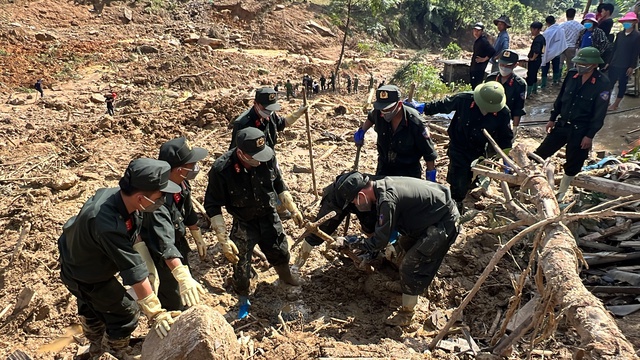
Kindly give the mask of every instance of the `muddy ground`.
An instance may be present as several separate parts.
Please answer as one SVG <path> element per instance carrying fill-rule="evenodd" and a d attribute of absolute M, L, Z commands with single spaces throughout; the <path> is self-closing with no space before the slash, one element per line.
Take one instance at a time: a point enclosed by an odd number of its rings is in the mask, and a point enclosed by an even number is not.
<path fill-rule="evenodd" d="M 0 212 L 0 358 L 20 348 L 36 359 L 72 359 L 80 345 L 73 338 L 59 339 L 77 321 L 75 300 L 60 282 L 56 242 L 62 226 L 99 187 L 114 187 L 130 160 L 142 156 L 155 157 L 161 143 L 182 134 L 211 153 L 200 165 L 207 172 L 215 158 L 227 150 L 230 137 L 229 122 L 250 105 L 254 88 L 310 74 L 316 78 L 329 73 L 339 52 L 339 37 L 321 33 L 305 25 L 310 18 L 336 35 L 343 34 L 327 21 L 319 4 L 287 3 L 281 8 L 270 2 L 238 1 L 190 1 L 169 12 L 145 2 L 113 2 L 97 16 L 90 5 L 69 2 L 0 0 L 0 97 L 0 193 L 4 199 Z M 193 275 L 203 283 L 211 295 L 206 302 L 222 311 L 241 335 L 252 337 L 257 359 L 301 359 L 319 357 L 463 358 L 467 356 L 440 350 L 421 356 L 444 318 L 472 286 L 500 243 L 506 241 L 511 233 L 498 237 L 479 233 L 477 226 L 490 224 L 492 212 L 506 215 L 500 206 L 487 199 L 468 198 L 468 205 L 486 210 L 470 222 L 446 258 L 426 297 L 421 298 L 416 319 L 422 326 L 405 330 L 384 326 L 383 321 L 400 302 L 400 295 L 386 291 L 381 284 L 397 278 L 397 272 L 387 264 L 371 277 L 357 270 L 349 260 L 321 247 L 300 271 L 304 283 L 298 289 L 279 285 L 274 270 L 259 266 L 250 320 L 235 322 L 236 300 L 229 287 L 231 268 L 214 244 L 204 262 L 192 256 Z M 390 78 L 401 60 L 383 56 L 363 57 L 351 48 L 347 52 L 348 74 L 360 74 L 360 94 L 323 93 L 309 100 L 318 101 L 309 114 L 315 159 L 337 146 L 325 160 L 315 163 L 318 188 L 328 185 L 341 170 L 352 167 L 356 151 L 350 137 L 364 117 L 361 108 L 366 99 L 366 77 L 371 71 L 377 79 Z M 496 314 L 503 313 L 513 292 L 512 281 L 526 266 L 530 248 L 527 243 L 517 245 L 500 264 L 464 313 L 464 324 L 481 347 L 487 345 Z M 311 174 L 293 172 L 294 166 L 308 167 L 308 148 L 303 118 L 284 132 L 276 149 L 283 174 L 299 207 L 305 209 L 314 201 Z M 609 118 L 603 141 L 596 146 L 616 152 L 624 145 L 622 135 L 637 126 L 631 120 L 638 115 L 631 110 Z M 569 358 L 578 336 L 561 324 L 553 339 L 536 347 L 553 351 L 553 358 Z M 552 88 L 529 102 L 527 122 L 545 118 L 557 88 Z M 368 132 L 360 164 L 361 171 L 375 171 L 375 133 Z M 626 336 L 639 348 L 638 314 L 618 320 Z M 105 117 L 100 97 L 110 88 L 118 93 L 115 118 Z M 224 48 L 216 49 L 190 42 L 191 34 L 223 39 Z M 539 126 L 521 130 L 519 140 L 535 144 L 543 135 Z M 443 143 L 439 143 L 438 180 L 444 183 L 447 162 Z M 207 178 L 201 174 L 192 184 L 196 198 L 202 202 Z M 44 78 L 45 96 L 42 100 L 30 88 L 37 78 Z M 283 100 L 283 115 L 299 107 L 301 99 Z M 27 288 L 36 293 L 23 309 L 16 305 Z M 289 220 L 284 224 L 292 242 L 301 234 Z M 289 330 L 285 335 L 277 315 L 282 311 Z M 134 336 L 143 337 L 148 330 L 144 320 Z M 347 109 L 346 115 L 335 115 L 334 108 L 340 104 Z M 524 358 L 523 346 L 517 346 L 513 358 Z M 132 21 L 125 20 L 125 6 L 132 11 Z M 215 237 L 207 231 L 204 238 L 213 245 Z M 633 100 L 625 100 L 622 108 L 634 106 Z M 21 230 L 30 227 L 22 239 Z"/>

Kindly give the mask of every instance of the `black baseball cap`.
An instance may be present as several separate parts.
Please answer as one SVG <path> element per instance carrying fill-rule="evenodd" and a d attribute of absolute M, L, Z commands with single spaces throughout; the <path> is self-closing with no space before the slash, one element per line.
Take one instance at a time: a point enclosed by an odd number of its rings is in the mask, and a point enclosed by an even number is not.
<path fill-rule="evenodd" d="M 179 166 L 196 162 L 204 159 L 208 155 L 208 151 L 206 149 L 198 147 L 192 147 L 185 137 L 178 137 L 180 138 L 173 139 L 166 142 L 160 147 L 159 160 L 166 161 L 173 168 L 179 167 Z"/>
<path fill-rule="evenodd" d="M 159 191 L 167 193 L 177 193 L 181 191 L 181 187 L 175 183 L 169 180 L 171 166 L 165 161 L 158 160 L 147 158 L 139 158 L 130 162 L 124 174 L 119 183 L 121 189 L 134 189 L 144 191 Z"/>
<path fill-rule="evenodd" d="M 507 49 L 502 52 L 498 62 L 507 65 L 511 65 L 517 63 L 519 60 L 519 55 L 515 52 L 513 50 Z"/>
<path fill-rule="evenodd" d="M 239 131 L 237 134 L 237 147 L 245 153 L 249 155 L 254 159 L 261 162 L 265 162 L 271 160 L 274 156 L 274 151 L 270 147 L 266 145 L 266 141 L 265 134 L 259 129 L 253 127 L 249 127 Z"/>
<path fill-rule="evenodd" d="M 353 200 L 361 189 L 365 187 L 369 181 L 369 177 L 356 171 L 352 171 L 341 175 L 336 181 L 336 193 L 335 197 L 338 205 L 345 209 Z"/>
<path fill-rule="evenodd" d="M 484 30 L 485 27 L 483 23 L 482 22 L 478 22 L 474 25 L 473 29 L 482 30 Z"/>
<path fill-rule="evenodd" d="M 537 29 L 542 29 L 543 25 L 542 23 L 538 21 L 535 21 L 531 23 L 530 28 Z"/>
<path fill-rule="evenodd" d="M 277 92 L 272 88 L 268 87 L 264 87 L 256 90 L 255 101 L 264 106 L 266 110 L 271 111 L 279 111 L 281 108 L 280 104 L 277 103 Z"/>
<path fill-rule="evenodd" d="M 399 89 L 394 85 L 386 85 L 382 86 L 376 90 L 376 100 L 373 104 L 374 109 L 381 110 L 393 104 L 397 103 L 400 99 L 401 94 Z"/>

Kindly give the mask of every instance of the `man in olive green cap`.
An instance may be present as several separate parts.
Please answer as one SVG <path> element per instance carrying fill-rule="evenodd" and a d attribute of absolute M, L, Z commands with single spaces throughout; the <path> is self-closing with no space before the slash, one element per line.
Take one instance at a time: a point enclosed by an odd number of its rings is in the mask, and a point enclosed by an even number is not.
<path fill-rule="evenodd" d="M 566 144 L 566 161 L 564 167 L 565 173 L 561 181 L 557 196 L 558 202 L 562 200 L 572 180 L 582 168 L 592 146 L 593 139 L 598 131 L 603 127 L 610 96 L 610 80 L 597 69 L 598 65 L 604 63 L 599 51 L 593 47 L 586 47 L 579 50 L 578 54 L 571 60 L 577 66 L 570 70 L 565 78 L 560 91 L 553 105 L 549 121 L 546 126 L 547 136 L 535 151 L 536 154 L 543 158 L 551 156 Z"/>
<path fill-rule="evenodd" d="M 173 194 L 166 194 L 164 205 L 155 212 L 144 214 L 141 235 L 144 242 L 136 243 L 135 247 L 141 247 L 140 254 L 146 253 L 144 247 L 148 246 L 151 262 L 155 265 L 150 271 L 156 270 L 159 286 L 155 288 L 163 307 L 169 310 L 184 310 L 185 306 L 193 306 L 200 303 L 200 296 L 205 293 L 202 287 L 191 275 L 188 256 L 191 250 L 186 237 L 186 229 L 188 228 L 196 244 L 200 259 L 204 259 L 207 249 L 207 245 L 197 224 L 198 218 L 193 206 L 191 186 L 189 180 L 194 180 L 200 170 L 197 162 L 204 159 L 209 153 L 203 148 L 191 146 L 184 136 L 166 142 L 160 147 L 159 160 L 166 161 L 171 167 L 170 180 L 181 186 L 180 192 Z"/>
<path fill-rule="evenodd" d="M 446 114 L 456 111 L 448 129 L 450 141 L 447 153 L 450 160 L 447 177 L 447 181 L 451 186 L 451 194 L 460 209 L 462 209 L 462 202 L 467 193 L 472 181 L 471 163 L 481 156 L 486 155 L 488 141 L 481 130 L 486 129 L 502 149 L 508 149 L 512 148 L 513 134 L 510 125 L 511 116 L 510 111 L 506 104 L 505 90 L 500 82 L 491 81 L 478 85 L 473 91 L 459 93 L 445 99 L 424 104 L 413 102 L 411 105 L 419 109 L 424 108 L 424 114 L 431 115 L 441 113 Z"/>
<path fill-rule="evenodd" d="M 130 336 L 137 326 L 140 310 L 147 316 L 150 325 L 162 339 L 167 333 L 180 312 L 169 312 L 161 307 L 160 301 L 152 289 L 146 263 L 134 248 L 134 243 L 139 236 L 141 224 L 141 212 L 153 212 L 163 205 L 166 193 L 178 193 L 181 187 L 169 180 L 170 165 L 163 161 L 142 158 L 131 161 L 119 184 L 119 188 L 99 189 L 83 206 L 78 215 L 68 220 L 58 241 L 61 269 L 60 273 L 63 283 L 77 299 L 77 305 L 83 331 L 90 343 L 89 356 L 98 357 L 105 351 L 124 359 L 128 354 Z M 137 298 L 137 303 L 126 291 L 122 284 L 131 286 Z M 119 273 L 123 284 L 114 276 Z"/>

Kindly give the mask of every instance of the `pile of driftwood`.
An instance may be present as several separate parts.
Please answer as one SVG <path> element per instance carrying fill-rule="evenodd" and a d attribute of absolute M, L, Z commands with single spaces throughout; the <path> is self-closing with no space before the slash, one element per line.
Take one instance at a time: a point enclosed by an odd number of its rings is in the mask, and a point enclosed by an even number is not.
<path fill-rule="evenodd" d="M 435 349 L 457 321 L 461 320 L 463 310 L 471 301 L 500 260 L 515 244 L 525 239 L 532 239 L 532 249 L 528 265 L 517 281 L 514 294 L 499 329 L 493 336 L 490 351 L 496 355 L 508 355 L 515 343 L 526 337 L 530 354 L 535 353 L 534 346 L 553 335 L 560 319 L 564 318 L 580 337 L 581 343 L 575 352 L 576 358 L 621 359 L 636 359 L 635 351 L 620 330 L 611 314 L 601 301 L 586 288 L 580 277 L 581 270 L 600 264 L 607 264 L 632 258 L 640 253 L 626 251 L 620 244 L 631 240 L 640 230 L 630 219 L 640 219 L 640 213 L 636 211 L 640 195 L 640 187 L 586 175 L 576 177 L 572 185 L 607 194 L 616 198 L 583 211 L 571 212 L 576 202 L 570 204 L 562 210 L 556 200 L 554 188 L 556 182 L 554 165 L 551 159 L 543 160 L 520 144 L 515 146 L 507 157 L 489 135 L 485 134 L 497 152 L 512 170 L 512 174 L 506 174 L 497 162 L 498 169 L 476 164 L 473 169 L 476 174 L 488 177 L 500 182 L 503 195 L 494 195 L 493 199 L 503 203 L 508 212 L 516 218 L 506 225 L 496 228 L 485 228 L 486 232 L 501 234 L 518 229 L 516 235 L 498 249 L 476 283 L 428 347 Z M 617 226 L 576 239 L 568 226 L 589 219 L 613 219 Z M 584 254 L 578 246 L 578 242 L 611 239 L 618 235 L 618 246 L 609 245 L 608 253 L 601 252 Z M 521 300 L 526 281 L 533 280 L 537 291 L 530 302 L 521 308 Z M 629 274 L 629 267 L 609 275 L 621 281 L 638 280 Z M 517 198 L 512 195 L 510 185 L 518 185 Z M 631 206 L 631 211 L 624 211 Z"/>

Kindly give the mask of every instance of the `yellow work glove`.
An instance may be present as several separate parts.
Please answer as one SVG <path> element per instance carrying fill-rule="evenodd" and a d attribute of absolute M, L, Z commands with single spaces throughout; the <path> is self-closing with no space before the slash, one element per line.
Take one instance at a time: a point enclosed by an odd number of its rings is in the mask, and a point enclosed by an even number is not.
<path fill-rule="evenodd" d="M 285 117 L 285 121 L 287 126 L 290 126 L 296 122 L 305 112 L 308 108 L 308 106 L 302 105 L 298 108 L 298 109 L 291 114 Z"/>
<path fill-rule="evenodd" d="M 138 304 L 141 310 L 148 319 L 152 328 L 154 328 L 159 337 L 162 339 L 168 334 L 172 325 L 180 314 L 180 311 L 173 311 L 169 312 L 161 307 L 159 299 L 155 293 L 152 293 L 144 298 L 137 301 Z"/>
<path fill-rule="evenodd" d="M 204 240 L 202 236 L 201 230 L 198 228 L 194 229 L 190 229 L 191 234 L 196 244 L 198 252 L 199 255 L 201 260 L 204 260 L 207 250 L 208 246 Z"/>
<path fill-rule="evenodd" d="M 306 240 L 304 241 L 303 241 L 297 257 L 295 260 L 294 264 L 298 269 L 302 268 L 308 259 L 313 248 L 312 244 L 311 246 Z"/>
<path fill-rule="evenodd" d="M 211 220 L 211 227 L 216 233 L 217 238 L 219 242 L 222 246 L 222 251 L 225 256 L 231 263 L 236 264 L 239 260 L 238 256 L 239 252 L 235 243 L 227 236 L 224 220 L 221 214 L 214 216 Z"/>
<path fill-rule="evenodd" d="M 200 303 L 200 295 L 204 295 L 205 291 L 199 283 L 193 279 L 187 266 L 185 265 L 181 265 L 176 267 L 171 271 L 173 276 L 178 283 L 182 304 L 190 307 Z"/>
<path fill-rule="evenodd" d="M 278 195 L 281 202 L 285 209 L 289 211 L 294 222 L 298 227 L 303 227 L 304 220 L 300 212 L 294 202 L 290 192 L 285 190 Z"/>
<path fill-rule="evenodd" d="M 133 245 L 134 250 L 139 253 L 142 258 L 145 262 L 149 273 L 148 279 L 152 286 L 153 290 L 157 293 L 159 289 L 159 278 L 156 267 L 153 261 L 147 246 L 143 241 L 139 241 Z"/>

